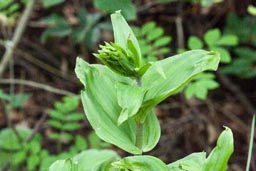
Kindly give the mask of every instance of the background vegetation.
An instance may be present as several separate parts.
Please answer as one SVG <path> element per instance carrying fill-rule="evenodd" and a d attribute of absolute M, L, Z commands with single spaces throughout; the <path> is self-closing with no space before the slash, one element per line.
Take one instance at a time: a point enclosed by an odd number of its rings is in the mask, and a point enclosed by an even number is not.
<path fill-rule="evenodd" d="M 103 0 L 0 0 L 0 130 L 0 169 L 5 170 L 45 170 L 56 159 L 66 158 L 88 148 L 116 148 L 101 141 L 91 129 L 83 114 L 83 110 L 80 103 L 79 94 L 82 86 L 74 75 L 75 62 L 77 55 L 90 63 L 100 62 L 91 54 L 97 52 L 99 44 L 113 40 L 113 36 L 109 14 L 119 9 L 132 26 L 141 47 L 143 57 L 145 61 L 155 61 L 191 49 L 202 49 L 218 51 L 221 55 L 221 64 L 217 73 L 205 72 L 195 77 L 188 86 L 181 90 L 177 94 L 158 105 L 155 111 L 161 124 L 162 134 L 159 144 L 150 154 L 158 157 L 168 164 L 193 152 L 204 150 L 209 152 L 215 144 L 224 124 L 233 130 L 235 142 L 235 151 L 230 161 L 229 171 L 240 171 L 245 170 L 252 114 L 255 113 L 256 95 L 255 87 L 256 67 L 256 29 L 255 2 L 248 0 L 241 1 L 235 0 L 212 1 L 208 0 L 121 0 L 111 0 L 111 2 Z M 255 171 L 255 151 L 254 149 L 251 166 L 251 170 Z M 124 151 L 117 150 L 121 156 L 127 155 Z"/>

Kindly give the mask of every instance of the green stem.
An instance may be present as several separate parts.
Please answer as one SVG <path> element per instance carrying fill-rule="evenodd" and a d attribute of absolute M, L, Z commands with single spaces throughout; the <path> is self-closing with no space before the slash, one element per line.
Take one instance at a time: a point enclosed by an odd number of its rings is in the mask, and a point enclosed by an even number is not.
<path fill-rule="evenodd" d="M 142 149 L 143 143 L 143 129 L 144 123 L 137 123 L 136 132 L 136 142 L 135 143 L 136 147 L 139 147 L 137 148 Z"/>
<path fill-rule="evenodd" d="M 144 123 L 138 122 L 137 121 L 136 130 L 136 139 L 135 143 L 136 147 L 139 147 L 137 148 L 142 149 L 143 143 L 143 131 Z M 142 82 L 140 78 L 137 78 L 136 81 L 137 81 L 137 85 L 140 86 L 142 85 Z"/>

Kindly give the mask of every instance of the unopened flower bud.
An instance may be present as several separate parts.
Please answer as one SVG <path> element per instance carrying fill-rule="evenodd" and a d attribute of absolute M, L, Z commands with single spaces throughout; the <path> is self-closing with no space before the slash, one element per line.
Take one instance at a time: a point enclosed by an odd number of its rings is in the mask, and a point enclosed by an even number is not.
<path fill-rule="evenodd" d="M 118 44 L 110 43 L 105 43 L 105 45 L 100 45 L 101 50 L 97 51 L 100 53 L 93 55 L 95 56 L 102 61 L 102 63 L 109 67 L 111 70 L 115 72 L 124 76 L 135 77 L 136 77 L 138 68 L 139 67 L 132 53 L 126 52 L 122 47 L 117 45 Z"/>

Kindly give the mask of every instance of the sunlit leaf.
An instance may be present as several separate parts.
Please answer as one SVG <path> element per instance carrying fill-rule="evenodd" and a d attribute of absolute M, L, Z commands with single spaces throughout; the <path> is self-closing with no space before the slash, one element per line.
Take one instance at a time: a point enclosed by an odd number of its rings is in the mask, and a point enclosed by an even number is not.
<path fill-rule="evenodd" d="M 159 159 L 155 157 L 146 155 L 141 155 L 143 156 L 133 156 L 124 158 L 111 164 L 119 170 L 124 170 L 135 171 L 139 170 L 140 171 L 169 171 L 169 170 L 166 164 L 164 163 Z"/>

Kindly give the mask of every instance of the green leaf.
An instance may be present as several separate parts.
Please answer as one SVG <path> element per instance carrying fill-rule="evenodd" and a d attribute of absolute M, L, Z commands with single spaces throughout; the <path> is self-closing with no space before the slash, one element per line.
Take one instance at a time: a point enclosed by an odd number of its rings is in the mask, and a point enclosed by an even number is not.
<path fill-rule="evenodd" d="M 186 99 L 190 99 L 193 95 L 194 96 L 201 100 L 205 100 L 207 97 L 208 91 L 216 88 L 219 86 L 218 82 L 217 82 L 213 79 L 216 77 L 212 74 L 208 73 L 201 73 L 194 77 L 191 83 L 187 85 L 187 86 L 185 89 L 185 95 Z"/>
<path fill-rule="evenodd" d="M 113 13 L 118 10 L 121 10 L 123 15 L 124 15 L 127 20 L 132 20 L 136 19 L 136 9 L 131 0 L 97 0 L 93 0 L 93 3 L 95 7 L 105 12 L 109 13 Z"/>
<path fill-rule="evenodd" d="M 14 154 L 12 159 L 13 163 L 13 164 L 18 165 L 25 161 L 27 156 L 27 152 L 24 150 L 20 150 L 22 151 L 19 151 Z"/>
<path fill-rule="evenodd" d="M 149 34 L 150 32 L 156 28 L 156 23 L 154 22 L 149 22 L 145 24 L 144 24 L 141 29 L 140 34 L 144 36 L 145 35 Z"/>
<path fill-rule="evenodd" d="M 158 141 L 160 136 L 160 127 L 157 119 L 153 113 L 150 113 L 149 117 L 145 120 L 144 133 L 146 135 L 151 135 L 148 137 L 144 137 L 144 143 L 142 149 L 138 149 L 135 145 L 135 138 L 136 124 L 133 118 L 131 118 L 118 127 L 118 122 L 117 122 L 122 109 L 118 104 L 117 98 L 117 94 L 115 86 L 117 82 L 128 83 L 131 85 L 135 85 L 136 84 L 135 80 L 132 80 L 126 77 L 121 76 L 114 73 L 109 69 L 104 66 L 96 64 L 90 65 L 82 60 L 78 58 L 75 71 L 76 71 L 77 76 L 85 86 L 87 88 L 82 92 L 81 96 L 84 108 L 87 118 L 97 134 L 100 138 L 109 143 L 111 143 L 133 154 L 139 154 L 143 151 L 148 151 L 154 147 Z M 107 101 L 104 99 L 108 99 Z"/>
<path fill-rule="evenodd" d="M 230 63 L 232 59 L 231 58 L 229 51 L 228 51 L 225 49 L 221 47 L 211 47 L 210 50 L 215 51 L 217 51 L 220 55 L 220 61 L 223 63 Z"/>
<path fill-rule="evenodd" d="M 218 66 L 219 61 L 219 57 L 218 53 L 213 52 L 209 52 L 202 50 L 194 50 L 190 51 L 153 63 L 152 65 L 142 77 L 142 87 L 146 90 L 148 90 L 144 98 L 144 103 L 143 101 L 142 107 L 139 112 L 146 114 L 148 110 L 151 110 L 154 106 L 162 101 L 166 98 L 173 94 L 180 88 L 190 81 L 193 77 L 203 71 L 208 70 L 216 70 Z M 165 78 L 157 71 L 160 65 L 166 76 Z M 143 116 L 141 118 L 143 121 Z"/>
<path fill-rule="evenodd" d="M 50 138 L 55 140 L 59 140 L 61 135 L 58 133 L 51 133 L 49 136 Z"/>
<path fill-rule="evenodd" d="M 61 120 L 65 119 L 65 115 L 63 113 L 56 110 L 50 110 L 49 112 L 49 116 L 52 118 L 56 119 Z"/>
<path fill-rule="evenodd" d="M 117 92 L 118 104 L 122 109 L 120 115 L 118 119 L 118 125 L 120 125 L 124 122 L 129 118 L 135 115 L 138 111 L 143 101 L 143 99 L 145 92 L 141 87 L 135 85 L 131 86 L 127 84 L 119 83 L 117 83 L 116 86 Z"/>
<path fill-rule="evenodd" d="M 207 157 L 206 162 L 205 162 L 203 167 L 203 171 L 226 171 L 228 162 L 229 159 L 234 150 L 234 146 L 233 137 L 232 131 L 229 128 L 225 127 L 225 129 L 218 138 L 217 145 L 211 152 L 209 156 Z"/>
<path fill-rule="evenodd" d="M 25 102 L 26 101 L 32 96 L 29 94 L 13 94 L 15 95 L 11 95 L 10 98 L 10 102 L 12 106 L 12 107 L 17 108 L 22 107 Z"/>
<path fill-rule="evenodd" d="M 54 120 L 49 120 L 47 123 L 54 128 L 59 129 L 61 130 L 63 126 L 63 125 L 60 121 Z"/>
<path fill-rule="evenodd" d="M 6 129 L 2 129 L 0 133 L 0 148 L 7 150 L 20 150 L 20 149 L 22 146 L 21 142 L 19 140 L 13 130 L 8 128 L 4 128 Z M 30 135 L 31 131 L 31 130 L 23 128 L 18 128 L 17 131 L 22 140 L 24 140 Z M 36 139 L 39 140 L 37 135 Z"/>
<path fill-rule="evenodd" d="M 0 90 L 0 98 L 1 100 L 5 100 L 9 101 L 10 100 L 10 96 L 7 94 L 1 89 Z"/>
<path fill-rule="evenodd" d="M 69 122 L 71 123 L 67 123 L 63 124 L 62 130 L 69 131 L 74 131 L 80 128 L 81 127 L 79 123 L 75 123 Z"/>
<path fill-rule="evenodd" d="M 203 43 L 198 37 L 194 36 L 190 36 L 188 42 L 188 48 L 192 50 L 198 49 L 202 49 L 203 47 Z"/>
<path fill-rule="evenodd" d="M 162 28 L 158 27 L 153 30 L 151 30 L 150 34 L 147 34 L 147 38 L 146 38 L 148 42 L 152 41 L 158 38 L 164 34 L 164 32 Z"/>
<path fill-rule="evenodd" d="M 78 134 L 75 138 L 75 148 L 80 151 L 81 149 L 81 151 L 87 149 L 87 145 L 88 146 L 86 141 L 85 138 L 79 135 Z"/>
<path fill-rule="evenodd" d="M 220 38 L 217 42 L 217 45 L 230 46 L 234 46 L 238 45 L 238 37 L 235 35 L 231 35 L 231 34 L 229 35 L 225 35 Z"/>
<path fill-rule="evenodd" d="M 67 142 L 65 141 L 71 141 L 73 138 L 72 134 L 67 133 L 64 133 L 60 134 L 60 140 Z"/>
<path fill-rule="evenodd" d="M 36 170 L 36 166 L 40 163 L 40 159 L 38 155 L 35 154 L 30 156 L 27 158 L 27 166 L 28 170 L 32 171 L 35 170 Z"/>
<path fill-rule="evenodd" d="M 164 3 L 175 2 L 177 0 L 156 0 L 160 3 Z"/>
<path fill-rule="evenodd" d="M 66 159 L 64 160 L 58 160 L 56 161 L 50 166 L 49 171 L 58 171 L 56 170 L 63 171 L 76 171 L 75 168 L 77 168 L 77 163 L 73 163 L 75 162 L 71 159 Z"/>
<path fill-rule="evenodd" d="M 78 163 L 78 171 L 95 171 L 100 170 L 100 167 L 105 163 L 109 163 L 118 159 L 119 159 L 119 157 L 116 152 L 109 150 L 99 150 L 92 149 L 81 152 L 80 154 L 79 154 L 73 157 L 73 161 L 76 163 Z"/>
<path fill-rule="evenodd" d="M 154 47 L 157 47 L 164 46 L 170 43 L 171 42 L 171 38 L 166 36 L 165 36 L 163 37 L 162 37 L 158 39 L 154 42 Z"/>
<path fill-rule="evenodd" d="M 30 152 L 33 154 L 35 154 L 39 153 L 41 149 L 41 145 L 40 142 L 39 142 L 35 140 L 34 140 L 30 142 L 29 145 Z"/>
<path fill-rule="evenodd" d="M 118 161 L 112 163 L 113 166 L 119 170 L 124 170 L 135 171 L 139 170 L 140 171 L 169 171 L 169 170 L 166 164 L 164 163 L 159 159 L 155 157 L 146 155 L 141 155 L 143 156 L 133 156 L 124 158 Z"/>
<path fill-rule="evenodd" d="M 65 120 L 68 121 L 80 121 L 84 119 L 85 118 L 84 114 L 75 112 L 73 113 L 71 113 L 67 115 Z"/>
<path fill-rule="evenodd" d="M 72 30 L 71 29 L 66 20 L 62 17 L 55 14 L 53 14 L 49 16 L 42 19 L 41 22 L 48 25 L 48 27 L 43 33 L 40 38 L 42 43 L 45 43 L 49 38 L 54 37 L 64 37 L 70 34 Z"/>
<path fill-rule="evenodd" d="M 51 7 L 62 3 L 66 1 L 64 0 L 41 0 L 43 4 L 43 7 L 46 8 L 50 8 Z"/>
<path fill-rule="evenodd" d="M 203 171 L 202 169 L 206 159 L 206 153 L 204 152 L 201 152 L 197 153 L 193 153 L 175 162 L 168 164 L 169 171 Z"/>
<path fill-rule="evenodd" d="M 134 34 L 132 30 L 129 26 L 126 21 L 122 16 L 120 13 L 120 11 L 118 12 L 117 10 L 117 12 L 111 15 L 111 19 L 113 27 L 115 43 L 120 46 L 124 49 L 127 50 L 128 48 L 127 41 L 128 39 L 132 41 L 132 43 L 136 49 L 136 50 L 138 53 L 139 59 L 138 59 L 140 62 L 138 63 L 141 63 L 141 56 L 140 51 L 141 53 L 140 48 L 137 39 Z"/>
<path fill-rule="evenodd" d="M 209 47 L 210 47 L 216 44 L 219 39 L 220 39 L 221 35 L 221 33 L 219 29 L 212 29 L 208 31 L 207 31 L 204 36 L 204 39 L 206 43 L 208 46 Z"/>

